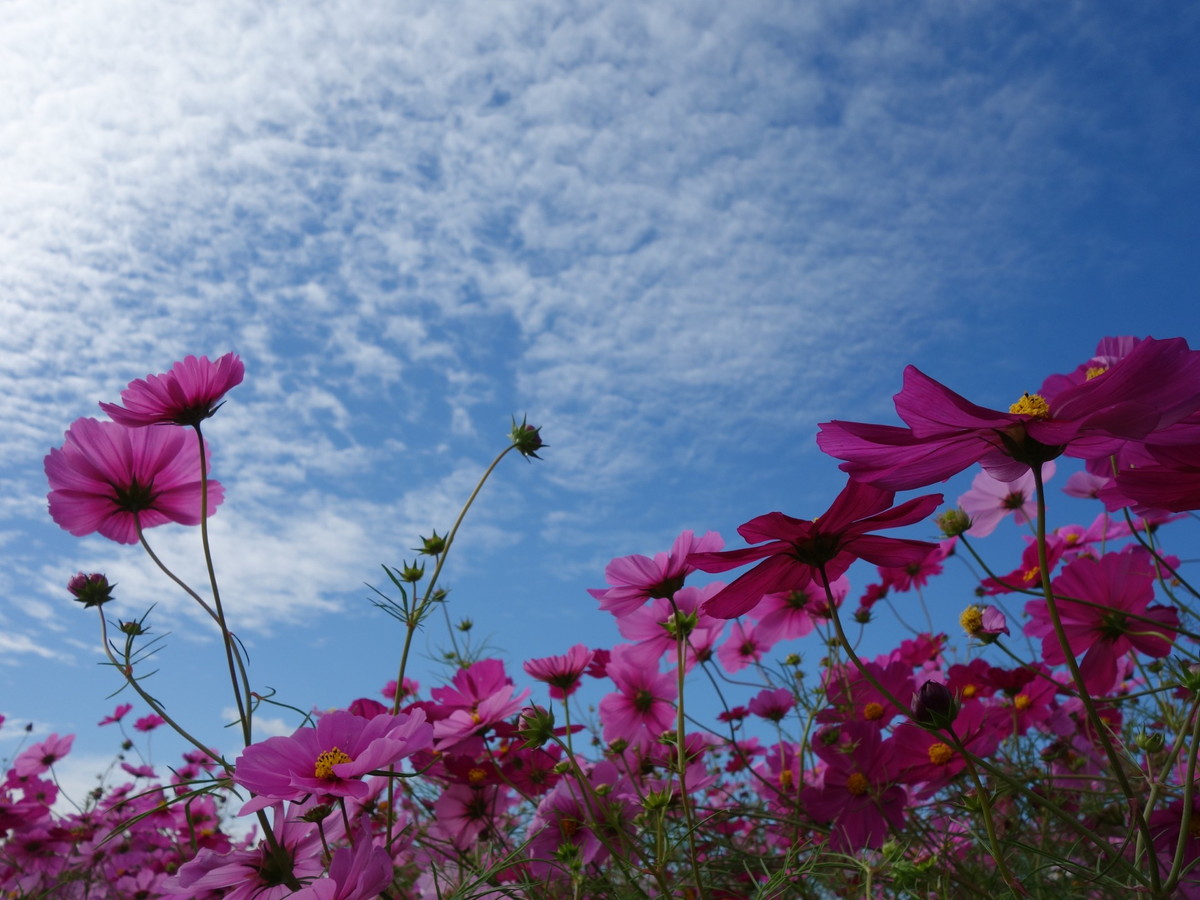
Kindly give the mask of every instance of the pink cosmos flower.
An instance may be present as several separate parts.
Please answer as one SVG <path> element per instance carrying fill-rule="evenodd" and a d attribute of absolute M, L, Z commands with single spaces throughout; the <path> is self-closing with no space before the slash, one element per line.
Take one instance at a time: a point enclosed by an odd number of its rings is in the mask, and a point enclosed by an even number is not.
<path fill-rule="evenodd" d="M 138 427 L 156 424 L 197 425 L 217 411 L 226 392 L 243 381 L 244 365 L 236 353 L 227 353 L 214 362 L 205 357 L 189 356 L 174 365 L 169 372 L 132 381 L 120 396 L 124 406 L 101 402 L 100 407 L 115 422 L 128 427 Z"/>
<path fill-rule="evenodd" d="M 1022 525 L 1033 522 L 1036 517 L 1036 505 L 1034 477 L 1031 469 L 1012 481 L 999 481 L 985 470 L 975 476 L 971 489 L 959 498 L 958 505 L 971 518 L 971 526 L 966 533 L 973 537 L 989 536 L 1007 515 L 1012 514 L 1015 524 Z M 1054 473 L 1056 465 L 1052 462 L 1046 462 L 1042 468 L 1042 479 L 1048 482 Z"/>
<path fill-rule="evenodd" d="M 739 671 L 746 667 L 760 662 L 764 654 L 768 652 L 773 642 L 768 641 L 758 632 L 758 628 L 752 623 L 738 621 L 734 623 L 729 636 L 717 651 L 717 657 L 726 671 L 731 674 Z"/>
<path fill-rule="evenodd" d="M 295 894 L 291 881 L 297 886 L 320 875 L 325 870 L 321 858 L 322 847 L 319 833 L 315 827 L 298 819 L 294 810 L 285 815 L 283 803 L 274 806 L 273 831 L 282 853 L 274 854 L 265 839 L 251 849 L 219 853 L 204 848 L 190 861 L 184 864 L 167 884 L 170 897 L 205 897 L 218 890 L 222 900 L 282 900 Z"/>
<path fill-rule="evenodd" d="M 302 727 L 288 737 L 273 737 L 244 749 L 235 764 L 234 781 L 258 795 L 243 806 L 243 814 L 261 809 L 279 800 L 298 800 L 309 794 L 364 798 L 371 789 L 360 779 L 369 772 L 384 768 L 415 752 L 430 747 L 433 728 L 426 722 L 423 710 L 414 709 L 406 714 L 377 716 L 367 719 L 341 709 L 327 713 L 318 718 L 316 727 Z"/>
<path fill-rule="evenodd" d="M 1079 666 L 1086 688 L 1095 695 L 1104 694 L 1114 686 L 1118 675 L 1118 659 L 1132 652 L 1139 652 L 1155 659 L 1170 655 L 1180 622 L 1176 608 L 1150 603 L 1154 598 L 1155 569 L 1150 555 L 1140 548 L 1132 548 L 1122 552 L 1105 554 L 1102 558 L 1081 557 L 1068 564 L 1052 585 L 1071 653 L 1084 656 Z M 1065 663 L 1065 654 L 1053 631 L 1046 602 L 1032 599 L 1024 608 L 1030 619 L 1025 631 L 1030 635 L 1043 638 L 1042 651 L 1044 661 L 1051 665 Z"/>
<path fill-rule="evenodd" d="M 76 420 L 66 432 L 63 448 L 52 449 L 43 462 L 51 490 L 48 496 L 50 516 L 60 527 L 79 537 L 95 532 L 120 543 L 131 544 L 138 542 L 138 524 L 144 529 L 171 521 L 191 526 L 200 523 L 201 486 L 198 442 L 175 429 L 133 430 L 117 424 L 84 418 Z M 208 481 L 208 515 L 212 515 L 224 497 L 220 482 Z"/>
<path fill-rule="evenodd" d="M 134 723 L 134 729 L 143 732 L 149 732 L 165 724 L 165 720 L 161 717 L 155 714 L 149 714 L 138 719 Z"/>
<path fill-rule="evenodd" d="M 718 581 L 701 587 L 683 587 L 671 598 L 654 598 L 651 602 L 624 615 L 617 620 L 618 630 L 624 638 L 635 642 L 650 655 L 659 658 L 668 653 L 673 661 L 677 653 L 677 636 L 681 630 L 686 638 L 684 670 L 690 671 L 697 661 L 708 659 L 711 655 L 713 646 L 726 626 L 726 621 L 714 619 L 703 612 L 703 604 L 724 586 Z"/>
<path fill-rule="evenodd" d="M 534 659 L 525 662 L 522 667 L 532 677 L 550 685 L 550 696 L 555 699 L 563 699 L 578 690 L 582 676 L 592 661 L 594 652 L 583 644 L 576 644 L 569 649 L 566 654 Z"/>
<path fill-rule="evenodd" d="M 911 722 L 904 722 L 896 728 L 893 735 L 893 764 L 896 779 L 903 784 L 923 785 L 917 793 L 918 798 L 928 797 L 947 784 L 966 767 L 966 761 L 942 733 L 929 731 Z M 1002 735 L 990 721 L 987 710 L 980 704 L 972 704 L 962 709 L 953 726 L 955 734 L 967 749 L 976 756 L 986 758 L 998 748 Z"/>
<path fill-rule="evenodd" d="M 68 755 L 73 744 L 75 735 L 60 736 L 55 733 L 48 736 L 45 740 L 35 744 L 20 753 L 13 762 L 13 769 L 18 777 L 27 777 L 38 775 L 49 770 L 54 763 Z"/>
<path fill-rule="evenodd" d="M 823 590 L 810 583 L 808 588 L 765 594 L 754 610 L 758 623 L 758 633 L 765 640 L 772 643 L 802 637 L 812 632 L 818 619 L 823 620 L 829 618 L 828 601 Z M 843 576 L 834 580 L 830 587 L 835 602 L 840 604 L 849 590 L 849 581 Z"/>
<path fill-rule="evenodd" d="M 882 739 L 879 730 L 860 722 L 820 729 L 812 743 L 812 748 L 826 764 L 821 784 L 804 788 L 800 798 L 809 815 L 817 821 L 830 823 L 830 846 L 835 852 L 856 853 L 863 848 L 880 848 L 889 830 L 901 828 L 908 796 L 904 789 L 893 782 L 893 743 Z"/>
<path fill-rule="evenodd" d="M 687 561 L 705 572 L 722 572 L 758 560 L 764 560 L 730 584 L 707 602 L 705 612 L 717 618 L 735 618 L 755 608 L 767 593 L 802 590 L 812 583 L 822 587 L 821 566 L 830 582 L 844 574 L 854 560 L 860 558 L 881 566 L 897 567 L 922 560 L 937 546 L 929 542 L 872 535 L 871 531 L 911 524 L 925 518 L 942 502 L 942 494 L 925 495 L 891 508 L 895 494 L 851 479 L 824 515 L 811 521 L 796 519 L 777 511 L 758 517 L 737 528 L 747 542 L 763 542 L 759 546 L 730 551 L 693 553 Z"/>
<path fill-rule="evenodd" d="M 678 694 L 674 674 L 659 672 L 657 658 L 645 659 L 644 655 L 631 645 L 617 645 L 612 650 L 612 654 L 607 666 L 607 673 L 617 686 L 619 692 L 607 694 L 599 703 L 599 711 L 603 726 L 604 740 L 610 743 L 619 739 L 635 749 L 642 749 L 673 727 L 675 715 L 674 702 Z"/>
<path fill-rule="evenodd" d="M 680 533 L 669 553 L 658 553 L 653 559 L 640 555 L 632 555 L 612 560 L 605 569 L 605 576 L 610 587 L 606 589 L 589 589 L 588 593 L 600 601 L 600 607 L 618 618 L 638 608 L 648 599 L 672 597 L 683 586 L 685 578 L 695 567 L 689 563 L 689 557 L 694 553 L 719 549 L 724 544 L 719 534 L 711 531 L 697 539 L 691 530 Z"/>
<path fill-rule="evenodd" d="M 749 713 L 774 722 L 780 722 L 795 705 L 796 701 L 792 692 L 784 687 L 776 689 L 764 689 L 749 701 Z"/>
<path fill-rule="evenodd" d="M 328 877 L 313 881 L 291 896 L 288 900 L 376 900 L 380 893 L 392 883 L 394 872 L 391 856 L 384 847 L 374 843 L 368 829 L 364 827 L 358 834 L 352 847 L 341 847 L 334 851 L 328 873 Z"/>
<path fill-rule="evenodd" d="M 976 462 L 1004 482 L 1065 452 L 1086 458 L 1108 455 L 1127 440 L 1139 440 L 1182 419 L 1200 407 L 1200 354 L 1191 350 L 1182 338 L 1166 340 L 1146 339 L 1096 376 L 1058 391 L 1051 397 L 1025 394 L 1006 412 L 977 406 L 910 365 L 904 372 L 904 387 L 894 398 L 897 412 L 907 427 L 836 421 L 821 424 L 818 444 L 824 452 L 844 461 L 839 468 L 856 478 L 892 490 L 915 488 L 946 480 Z"/>

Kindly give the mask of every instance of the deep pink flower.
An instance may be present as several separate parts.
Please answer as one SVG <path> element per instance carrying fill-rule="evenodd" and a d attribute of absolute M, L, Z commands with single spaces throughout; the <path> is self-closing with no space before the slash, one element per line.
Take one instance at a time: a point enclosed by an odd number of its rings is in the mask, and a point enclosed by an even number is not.
<path fill-rule="evenodd" d="M 43 462 L 51 490 L 48 496 L 50 516 L 60 527 L 79 537 L 95 532 L 120 543 L 132 544 L 138 541 L 137 525 L 144 529 L 171 521 L 187 525 L 199 524 L 201 489 L 198 445 L 195 439 L 176 429 L 132 429 L 113 423 L 86 418 L 75 420 L 66 433 L 63 448 L 52 449 Z M 208 515 L 212 515 L 224 497 L 220 482 L 208 481 Z"/>
<path fill-rule="evenodd" d="M 206 357 L 189 356 L 174 365 L 169 372 L 135 380 L 120 394 L 124 406 L 101 402 L 100 407 L 115 422 L 128 427 L 137 427 L 160 424 L 196 425 L 214 414 L 226 392 L 243 381 L 244 365 L 236 353 L 228 353 L 213 362 Z"/>
<path fill-rule="evenodd" d="M 525 662 L 522 667 L 530 676 L 549 685 L 551 698 L 562 699 L 577 691 L 582 676 L 592 661 L 595 652 L 583 644 L 576 644 L 569 649 L 566 654 L 534 659 Z"/>
<path fill-rule="evenodd" d="M 102 726 L 118 722 L 133 709 L 133 704 L 119 704 L 110 715 L 101 720 L 98 725 Z"/>
<path fill-rule="evenodd" d="M 904 372 L 904 387 L 894 398 L 897 412 L 907 427 L 836 421 L 821 424 L 818 444 L 824 452 L 844 461 L 839 468 L 856 478 L 893 490 L 915 488 L 945 480 L 979 461 L 999 480 L 1008 481 L 1064 452 L 1086 458 L 1109 455 L 1125 441 L 1138 440 L 1180 420 L 1200 407 L 1200 354 L 1190 350 L 1185 339 L 1145 340 L 1106 369 L 1047 398 L 1025 394 L 1006 412 L 977 406 L 910 365 Z"/>
<path fill-rule="evenodd" d="M 966 761 L 944 734 L 927 730 L 912 722 L 903 722 L 893 732 L 893 767 L 897 781 L 906 784 L 923 786 L 917 793 L 918 798 L 927 797 L 946 785 L 966 767 Z M 972 704 L 962 709 L 953 726 L 955 735 L 974 756 L 987 758 L 999 747 L 1002 735 L 990 720 L 986 709 L 980 704 Z"/>
<path fill-rule="evenodd" d="M 689 563 L 689 556 L 698 552 L 715 550 L 724 545 L 720 535 L 711 531 L 697 539 L 691 530 L 680 533 L 669 553 L 658 553 L 653 559 L 640 555 L 632 555 L 612 560 L 605 569 L 605 576 L 610 587 L 605 589 L 589 589 L 588 593 L 600 601 L 600 607 L 618 618 L 638 608 L 648 599 L 672 597 L 683 586 L 685 578 L 695 567 Z"/>
<path fill-rule="evenodd" d="M 1038 546 L 1036 540 L 1030 536 L 1024 536 L 1026 545 L 1020 566 L 1011 572 L 996 578 L 989 577 L 981 580 L 980 589 L 984 595 L 991 596 L 1019 591 L 1036 590 L 1042 586 L 1044 575 L 1040 567 Z M 1066 542 L 1057 535 L 1049 535 L 1046 540 L 1047 562 L 1052 572 L 1063 556 L 1066 549 Z"/>
<path fill-rule="evenodd" d="M 75 735 L 60 736 L 55 733 L 48 736 L 45 740 L 35 744 L 20 753 L 13 762 L 13 769 L 18 777 L 27 777 L 38 775 L 49 770 L 52 765 L 66 756 L 70 752 Z"/>
<path fill-rule="evenodd" d="M 861 723 L 841 725 L 820 729 L 812 742 L 812 748 L 826 764 L 821 784 L 805 788 L 801 793 L 801 800 L 809 815 L 817 821 L 830 823 L 830 846 L 835 852 L 856 853 L 865 848 L 879 848 L 890 830 L 903 826 L 907 794 L 893 779 L 893 745 L 891 740 L 882 740 L 879 730 Z"/>
<path fill-rule="evenodd" d="M 755 617 L 758 621 L 758 633 L 763 639 L 772 643 L 802 637 L 812 632 L 818 619 L 823 620 L 829 617 L 828 602 L 825 592 L 811 583 L 807 588 L 765 594 L 755 609 Z M 833 581 L 830 589 L 836 603 L 840 603 L 849 591 L 849 581 L 843 576 Z"/>
<path fill-rule="evenodd" d="M 758 546 L 729 551 L 693 553 L 687 561 L 705 572 L 721 572 L 759 560 L 764 561 L 732 582 L 707 602 L 705 612 L 717 618 L 735 618 L 756 607 L 765 594 L 786 591 L 802 591 L 811 584 L 822 586 L 821 566 L 830 583 L 842 575 L 858 557 L 880 566 L 898 567 L 922 560 L 937 546 L 929 542 L 872 535 L 870 531 L 912 524 L 925 518 L 942 502 L 942 494 L 925 495 L 891 508 L 895 494 L 851 479 L 824 515 L 814 520 L 800 520 L 776 511 L 756 518 L 737 528 L 747 542 L 763 542 Z"/>
<path fill-rule="evenodd" d="M 334 851 L 328 873 L 328 877 L 313 881 L 291 896 L 288 900 L 376 900 L 382 891 L 392 883 L 394 873 L 392 859 L 385 847 L 373 842 L 372 836 L 368 828 L 363 828 L 358 834 L 352 847 L 341 847 Z"/>
<path fill-rule="evenodd" d="M 302 727 L 288 737 L 273 737 L 244 749 L 235 764 L 234 781 L 260 796 L 248 802 L 242 812 L 264 808 L 272 801 L 301 799 L 309 794 L 361 798 L 369 794 L 371 788 L 360 779 L 369 772 L 387 767 L 404 757 L 430 746 L 433 731 L 421 709 L 414 709 L 406 714 L 377 716 L 367 719 L 342 709 L 321 715 L 315 727 Z"/>
<path fill-rule="evenodd" d="M 749 701 L 749 713 L 774 722 L 780 722 L 795 705 L 796 701 L 792 692 L 786 688 L 764 689 Z"/>
<path fill-rule="evenodd" d="M 291 880 L 301 884 L 319 876 L 324 870 L 320 834 L 314 826 L 298 819 L 295 809 L 285 814 L 282 802 L 274 806 L 273 831 L 281 853 L 274 853 L 265 839 L 251 849 L 220 853 L 204 848 L 190 861 L 184 864 L 167 884 L 170 897 L 205 897 L 215 890 L 223 900 L 279 900 L 294 895 L 294 889 L 285 882 Z"/>
<path fill-rule="evenodd" d="M 1061 620 L 1071 652 L 1076 656 L 1083 655 L 1079 668 L 1087 689 L 1098 696 L 1113 689 L 1118 674 L 1118 659 L 1134 651 L 1153 658 L 1163 658 L 1170 654 L 1180 622 L 1175 607 L 1152 605 L 1156 575 L 1152 557 L 1139 547 L 1118 553 L 1109 553 L 1100 558 L 1081 557 L 1068 564 L 1052 584 Z M 1065 654 L 1054 633 L 1045 600 L 1031 600 L 1024 609 L 1030 618 L 1025 630 L 1029 635 L 1042 638 L 1043 661 L 1051 665 L 1065 663 Z"/>
<path fill-rule="evenodd" d="M 134 729 L 143 732 L 149 732 L 165 724 L 165 720 L 161 717 L 155 714 L 149 714 L 136 720 L 134 724 Z"/>

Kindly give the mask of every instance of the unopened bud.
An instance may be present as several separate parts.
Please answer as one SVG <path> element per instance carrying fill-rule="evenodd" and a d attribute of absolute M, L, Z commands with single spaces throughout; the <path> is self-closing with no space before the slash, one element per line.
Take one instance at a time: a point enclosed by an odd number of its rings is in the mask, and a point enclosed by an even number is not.
<path fill-rule="evenodd" d="M 945 685 L 937 681 L 927 680 L 913 696 L 911 707 L 912 716 L 917 723 L 927 727 L 942 729 L 949 727 L 957 716 L 959 709 L 959 702 Z"/>

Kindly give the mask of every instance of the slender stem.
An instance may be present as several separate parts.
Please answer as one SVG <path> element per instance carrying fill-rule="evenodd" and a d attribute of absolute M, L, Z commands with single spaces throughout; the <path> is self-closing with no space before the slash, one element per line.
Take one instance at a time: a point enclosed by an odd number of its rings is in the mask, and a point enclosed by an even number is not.
<path fill-rule="evenodd" d="M 687 753 L 685 742 L 685 722 L 684 697 L 687 636 L 684 618 L 672 597 L 668 599 L 673 610 L 676 629 L 677 708 L 676 725 L 676 762 L 678 773 L 681 805 L 684 813 L 692 872 L 695 883 L 697 897 L 703 900 L 705 893 L 703 879 L 699 868 L 698 851 L 695 838 L 696 822 L 686 784 Z"/>
<path fill-rule="evenodd" d="M 224 614 L 210 545 L 207 525 L 208 513 L 208 479 L 205 443 L 200 424 L 198 421 L 194 426 L 198 441 L 201 479 L 201 496 L 200 525 L 202 546 L 216 613 L 217 621 L 221 631 L 232 688 L 241 723 L 244 745 L 249 746 L 252 742 L 252 730 L 251 715 L 247 700 L 243 695 L 244 684 L 239 682 L 238 671 L 239 667 L 234 658 L 237 650 Z"/>
<path fill-rule="evenodd" d="M 1150 887 L 1156 893 L 1162 890 L 1157 858 L 1153 852 L 1147 852 L 1152 845 L 1149 828 L 1137 801 L 1137 796 L 1124 771 L 1124 763 L 1109 737 L 1108 727 L 1101 718 L 1084 680 L 1062 622 L 1056 597 L 1052 589 L 1046 537 L 1046 512 L 1045 489 L 1040 463 L 1031 467 L 1034 476 L 1037 508 L 1036 540 L 1042 589 L 1054 633 L 1063 654 L 1067 667 L 1085 710 L 1087 719 L 1108 760 L 1132 815 L 1138 835 L 1137 856 L 1147 855 Z"/>
<path fill-rule="evenodd" d="M 217 764 L 227 773 L 231 773 L 234 767 L 188 732 L 173 719 L 159 702 L 145 691 L 133 675 L 128 645 L 131 638 L 127 638 L 127 649 L 124 663 L 118 660 L 111 648 L 108 636 L 107 622 L 100 607 L 96 607 L 99 613 L 103 648 L 112 665 L 123 675 L 126 681 L 145 703 L 176 732 Z"/>

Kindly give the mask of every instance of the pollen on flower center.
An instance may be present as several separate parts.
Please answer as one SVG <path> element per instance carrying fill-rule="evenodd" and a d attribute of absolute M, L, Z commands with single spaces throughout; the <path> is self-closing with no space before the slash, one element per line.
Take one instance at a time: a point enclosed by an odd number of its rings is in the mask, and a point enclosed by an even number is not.
<path fill-rule="evenodd" d="M 1087 380 L 1091 380 L 1103 374 L 1107 371 L 1107 367 L 1103 366 L 1092 366 L 1087 369 L 1085 374 Z"/>
<path fill-rule="evenodd" d="M 467 773 L 467 781 L 472 784 L 477 784 L 485 780 L 487 776 L 486 770 L 476 766 L 469 769 Z"/>
<path fill-rule="evenodd" d="M 928 748 L 928 756 L 931 763 L 941 766 L 948 764 L 954 756 L 954 752 L 952 748 L 943 742 L 936 742 Z"/>
<path fill-rule="evenodd" d="M 1017 710 L 1025 710 L 1032 704 L 1032 700 L 1026 693 L 1020 693 L 1014 697 L 1013 704 Z"/>
<path fill-rule="evenodd" d="M 960 616 L 959 622 L 966 633 L 973 636 L 979 634 L 982 630 L 983 625 L 982 618 L 982 610 L 978 605 L 973 605 L 966 608 Z"/>
<path fill-rule="evenodd" d="M 1046 400 L 1037 394 L 1026 393 L 1018 401 L 1010 406 L 1010 413 L 1016 414 L 1027 415 L 1033 418 L 1044 419 L 1050 416 L 1049 406 Z"/>
<path fill-rule="evenodd" d="M 868 721 L 875 721 L 883 717 L 884 713 L 884 708 L 882 704 L 872 701 L 865 705 L 863 711 L 863 718 Z"/>
<path fill-rule="evenodd" d="M 865 775 L 860 772 L 855 772 L 848 777 L 846 785 L 849 792 L 855 796 L 861 796 L 867 793 L 869 782 Z"/>
<path fill-rule="evenodd" d="M 333 771 L 333 766 L 354 761 L 350 756 L 336 747 L 319 754 L 316 760 L 314 773 L 316 778 L 329 779 L 336 777 Z"/>

